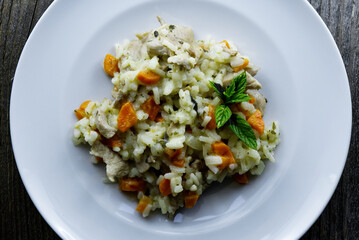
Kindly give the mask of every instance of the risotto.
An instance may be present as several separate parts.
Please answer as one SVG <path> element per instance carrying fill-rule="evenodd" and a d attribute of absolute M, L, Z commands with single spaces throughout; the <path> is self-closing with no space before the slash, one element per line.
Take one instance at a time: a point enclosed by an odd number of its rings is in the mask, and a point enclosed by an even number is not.
<path fill-rule="evenodd" d="M 220 182 L 229 177 L 242 184 L 248 183 L 247 175 L 260 175 L 265 167 L 265 160 L 274 161 L 274 150 L 279 142 L 279 126 L 277 121 L 264 124 L 263 118 L 267 100 L 259 91 L 261 84 L 255 77 L 258 70 L 247 56 L 243 56 L 231 41 L 195 40 L 191 27 L 167 24 L 158 16 L 161 26 L 154 30 L 136 35 L 137 39 L 116 45 L 116 55 L 106 55 L 104 62 L 104 70 L 112 78 L 113 88 L 111 93 L 114 98 L 100 101 L 84 101 L 75 113 L 78 120 L 75 124 L 73 138 L 74 144 L 90 144 L 90 154 L 94 156 L 94 162 L 104 164 L 109 182 L 118 182 L 120 191 L 137 193 L 138 203 L 137 210 L 144 218 L 157 209 L 172 217 L 180 207 L 192 208 L 207 187 L 214 182 Z"/>

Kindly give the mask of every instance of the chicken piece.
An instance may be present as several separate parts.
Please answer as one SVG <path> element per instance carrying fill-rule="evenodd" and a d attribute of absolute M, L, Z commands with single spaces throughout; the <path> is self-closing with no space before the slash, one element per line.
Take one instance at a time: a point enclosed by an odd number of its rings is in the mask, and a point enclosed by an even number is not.
<path fill-rule="evenodd" d="M 156 38 L 150 41 L 147 41 L 147 47 L 148 53 L 150 56 L 163 55 L 169 55 L 169 49 L 162 45 L 162 43 L 157 39 L 159 38 Z"/>
<path fill-rule="evenodd" d="M 255 89 L 257 90 L 262 88 L 262 87 L 258 80 L 255 79 L 250 73 L 246 72 L 247 78 L 247 82 L 246 89 Z M 224 76 L 222 82 L 223 82 L 223 86 L 226 87 L 231 83 L 233 79 L 242 73 L 244 71 L 240 71 L 236 73 L 234 72 L 229 73 Z"/>
<path fill-rule="evenodd" d="M 249 64 L 245 69 L 251 76 L 255 76 L 259 70 L 259 68 L 251 64 Z"/>
<path fill-rule="evenodd" d="M 147 54 L 144 52 L 148 50 L 146 48 L 145 50 L 142 48 L 147 47 L 143 45 L 142 41 L 138 40 L 132 40 L 128 45 L 127 50 L 128 54 L 127 54 L 129 58 L 133 59 L 134 60 L 138 60 L 143 58 L 143 55 Z"/>
<path fill-rule="evenodd" d="M 113 127 L 108 124 L 106 114 L 101 110 L 97 110 L 95 113 L 95 121 L 97 128 L 104 137 L 108 139 L 114 136 L 117 130 L 117 129 Z"/>
<path fill-rule="evenodd" d="M 119 155 L 114 152 L 108 147 L 100 142 L 101 141 L 96 141 L 93 145 L 91 149 L 90 154 L 103 159 L 103 160 L 106 164 L 106 173 L 108 177 L 111 182 L 115 182 L 115 177 L 119 178 L 123 177 L 129 173 L 129 166 L 121 159 Z"/>
<path fill-rule="evenodd" d="M 203 50 L 194 40 L 194 35 L 193 31 L 190 27 L 180 26 L 181 25 L 166 24 L 159 16 L 158 19 L 162 26 L 152 31 L 141 34 L 136 35 L 143 45 L 147 46 L 147 53 L 151 56 L 169 56 L 168 63 L 174 63 L 183 66 L 188 69 L 195 65 L 203 52 Z"/>
<path fill-rule="evenodd" d="M 262 114 L 263 116 L 266 106 L 266 100 L 264 96 L 260 93 L 258 91 L 252 90 L 247 90 L 246 92 L 249 96 L 254 98 L 255 100 L 253 104 L 255 108 L 259 110 Z"/>

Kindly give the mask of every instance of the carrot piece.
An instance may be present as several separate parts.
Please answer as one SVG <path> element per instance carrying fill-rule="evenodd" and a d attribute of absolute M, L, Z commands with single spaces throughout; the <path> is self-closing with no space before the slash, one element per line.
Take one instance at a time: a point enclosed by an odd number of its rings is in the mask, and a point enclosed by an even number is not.
<path fill-rule="evenodd" d="M 140 191 L 144 192 L 146 188 L 146 184 L 144 180 L 140 178 L 134 177 L 136 178 L 123 178 L 119 180 L 119 188 L 121 191 L 125 191 L 130 192 Z"/>
<path fill-rule="evenodd" d="M 181 168 L 184 167 L 185 161 L 184 159 L 183 159 L 176 158 L 172 159 L 172 164 L 176 166 Z"/>
<path fill-rule="evenodd" d="M 185 194 L 184 198 L 185 202 L 185 207 L 188 208 L 193 208 L 195 205 L 199 197 L 199 195 L 195 192 L 190 191 L 186 193 Z"/>
<path fill-rule="evenodd" d="M 208 116 L 212 117 L 211 118 L 211 119 L 208 123 L 207 122 L 206 129 L 213 130 L 217 128 L 215 117 L 215 107 L 212 105 L 208 105 L 209 110 L 208 112 Z"/>
<path fill-rule="evenodd" d="M 117 123 L 118 129 L 122 132 L 124 132 L 136 124 L 138 120 L 137 117 L 136 112 L 133 108 L 131 103 L 130 102 L 126 102 L 121 108 L 120 112 L 117 119 Z"/>
<path fill-rule="evenodd" d="M 152 203 L 152 201 L 149 197 L 145 196 L 143 196 L 140 200 L 136 208 L 136 212 L 137 210 L 138 212 L 143 213 L 148 205 Z"/>
<path fill-rule="evenodd" d="M 259 110 L 255 110 L 257 111 L 250 117 L 249 117 L 247 121 L 251 126 L 254 129 L 260 134 L 262 134 L 264 131 L 265 126 L 264 123 L 261 113 Z"/>
<path fill-rule="evenodd" d="M 159 114 L 158 114 L 155 120 L 155 122 L 163 122 L 166 120 Z"/>
<path fill-rule="evenodd" d="M 159 184 L 159 189 L 162 195 L 162 196 L 166 196 L 172 193 L 171 191 L 170 180 L 165 178 L 163 178 Z"/>
<path fill-rule="evenodd" d="M 187 124 L 185 132 L 186 131 L 188 133 L 192 133 L 193 132 L 191 127 L 188 125 Z"/>
<path fill-rule="evenodd" d="M 184 167 L 185 160 L 178 157 L 182 154 L 182 149 L 183 148 L 174 150 L 174 149 L 165 148 L 165 153 L 167 156 L 168 160 L 170 160 L 172 164 L 178 167 Z"/>
<path fill-rule="evenodd" d="M 160 79 L 161 78 L 159 74 L 156 73 L 149 70 L 143 70 L 145 71 L 140 71 L 137 76 L 137 79 L 142 83 L 146 85 L 153 85 L 157 83 Z"/>
<path fill-rule="evenodd" d="M 254 103 L 256 99 L 255 98 L 250 96 L 250 98 L 251 98 L 248 102 L 252 104 Z"/>
<path fill-rule="evenodd" d="M 239 183 L 242 184 L 246 184 L 248 183 L 248 179 L 246 173 L 242 174 L 239 174 L 237 173 L 233 175 L 234 180 Z"/>
<path fill-rule="evenodd" d="M 245 58 L 244 57 L 244 61 L 242 65 L 234 67 L 233 70 L 234 72 L 238 72 L 245 68 L 249 63 L 249 60 Z"/>
<path fill-rule="evenodd" d="M 122 142 L 118 135 L 116 133 L 114 136 L 109 139 L 106 139 L 106 137 L 103 141 L 104 144 L 112 148 L 118 147 L 121 148 L 122 146 Z"/>
<path fill-rule="evenodd" d="M 176 157 L 177 157 L 182 154 L 182 148 L 180 149 L 175 149 L 165 148 L 165 150 L 164 151 L 168 158 L 170 160 Z"/>
<path fill-rule="evenodd" d="M 118 67 L 118 59 L 117 59 L 113 56 L 111 54 L 107 54 L 105 57 L 104 62 L 104 69 L 105 71 L 109 76 L 114 77 L 114 73 L 120 71 Z"/>
<path fill-rule="evenodd" d="M 97 156 L 95 157 L 98 163 L 103 163 L 103 161 L 104 163 L 103 158 Z"/>
<path fill-rule="evenodd" d="M 221 156 L 222 160 L 222 163 L 217 166 L 220 170 L 221 170 L 227 167 L 231 164 L 232 164 L 236 163 L 233 155 L 229 147 L 225 143 L 221 142 L 216 142 L 211 145 L 212 146 L 212 150 L 215 155 Z"/>
<path fill-rule="evenodd" d="M 157 117 L 158 113 L 160 110 L 160 106 L 155 103 L 154 97 L 152 94 L 145 102 L 141 104 L 141 108 L 144 112 L 148 114 L 149 116 L 148 118 L 153 121 L 155 121 L 156 117 Z"/>
<path fill-rule="evenodd" d="M 229 50 L 230 48 L 230 47 L 229 43 L 225 40 L 224 40 L 219 43 L 225 43 L 225 44 Z"/>
<path fill-rule="evenodd" d="M 86 114 L 85 109 L 86 109 L 88 105 L 91 101 L 87 100 L 89 101 L 84 101 L 80 106 L 78 109 L 74 110 L 76 116 L 78 120 L 80 120 L 85 117 L 86 117 Z"/>

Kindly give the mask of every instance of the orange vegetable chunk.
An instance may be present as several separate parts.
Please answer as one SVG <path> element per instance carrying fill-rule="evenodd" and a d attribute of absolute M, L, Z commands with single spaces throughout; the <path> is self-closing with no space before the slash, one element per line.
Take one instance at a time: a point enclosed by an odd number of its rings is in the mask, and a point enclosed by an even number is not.
<path fill-rule="evenodd" d="M 119 188 L 121 191 L 132 192 L 140 191 L 144 192 L 146 188 L 146 184 L 144 180 L 140 178 L 134 177 L 136 178 L 123 178 L 119 180 Z"/>
<path fill-rule="evenodd" d="M 84 102 L 80 105 L 79 109 L 74 110 L 76 116 L 78 120 L 80 120 L 85 117 L 86 117 L 86 114 L 85 109 L 86 109 L 88 105 L 91 101 L 90 102 L 89 100 Z"/>
<path fill-rule="evenodd" d="M 117 134 L 114 135 L 114 136 L 109 139 L 105 139 L 104 142 L 104 144 L 112 148 L 118 147 L 121 148 L 122 146 L 122 142 L 120 138 L 119 138 Z"/>
<path fill-rule="evenodd" d="M 184 167 L 185 160 L 178 157 L 182 154 L 182 149 L 183 148 L 174 150 L 174 149 L 165 148 L 165 152 L 167 156 L 168 159 L 170 160 L 172 164 L 178 167 Z"/>
<path fill-rule="evenodd" d="M 212 146 L 212 150 L 215 155 L 221 156 L 222 160 L 222 162 L 220 165 L 216 166 L 221 170 L 227 167 L 231 164 L 232 164 L 236 163 L 233 155 L 229 147 L 229 146 L 222 142 L 216 142 L 211 145 Z"/>
<path fill-rule="evenodd" d="M 152 201 L 149 197 L 145 196 L 143 196 L 140 200 L 136 208 L 136 212 L 137 210 L 138 212 L 143 213 L 148 205 L 152 203 Z"/>
<path fill-rule="evenodd" d="M 145 101 L 141 106 L 141 108 L 144 112 L 148 114 L 149 116 L 148 118 L 153 121 L 155 121 L 158 114 L 160 110 L 160 106 L 155 103 L 154 97 L 153 95 Z"/>
<path fill-rule="evenodd" d="M 185 202 L 185 207 L 188 208 L 193 208 L 195 205 L 199 197 L 199 195 L 195 192 L 190 191 L 186 193 L 185 194 L 184 198 Z"/>
<path fill-rule="evenodd" d="M 244 63 L 242 65 L 234 67 L 233 70 L 234 72 L 238 72 L 245 68 L 249 64 L 249 60 L 245 58 L 244 59 Z"/>
<path fill-rule="evenodd" d="M 248 183 L 248 179 L 246 173 L 242 174 L 239 174 L 237 173 L 233 175 L 234 180 L 239 183 L 242 184 L 246 184 Z"/>
<path fill-rule="evenodd" d="M 212 105 L 208 105 L 209 109 L 208 116 L 212 117 L 211 118 L 211 120 L 207 123 L 206 128 L 206 129 L 213 130 L 217 128 L 215 117 L 215 107 Z"/>
<path fill-rule="evenodd" d="M 160 114 L 158 115 L 157 116 L 155 120 L 157 122 L 164 122 L 165 120 Z"/>
<path fill-rule="evenodd" d="M 265 126 L 264 123 L 261 113 L 259 110 L 255 110 L 257 111 L 250 117 L 249 117 L 247 121 L 251 126 L 254 129 L 261 135 L 264 131 Z"/>
<path fill-rule="evenodd" d="M 105 71 L 109 76 L 114 77 L 114 73 L 120 71 L 118 67 L 118 59 L 117 59 L 113 56 L 111 54 L 107 54 L 105 57 L 104 62 L 104 69 Z"/>
<path fill-rule="evenodd" d="M 117 123 L 118 129 L 122 132 L 124 132 L 136 124 L 138 120 L 137 117 L 136 112 L 132 106 L 133 105 L 129 102 L 126 102 L 121 108 L 120 112 L 117 119 Z"/>
<path fill-rule="evenodd" d="M 160 75 L 156 73 L 149 70 L 143 70 L 145 71 L 140 71 L 137 76 L 137 79 L 142 83 L 146 85 L 153 85 L 157 83 L 161 79 Z"/>
<path fill-rule="evenodd" d="M 251 98 L 248 102 L 252 104 L 254 103 L 256 99 L 254 97 L 250 96 L 250 98 Z"/>
<path fill-rule="evenodd" d="M 162 196 L 166 196 L 172 193 L 171 190 L 170 184 L 170 180 L 165 178 L 163 178 L 160 183 L 159 185 L 159 189 L 162 195 Z"/>

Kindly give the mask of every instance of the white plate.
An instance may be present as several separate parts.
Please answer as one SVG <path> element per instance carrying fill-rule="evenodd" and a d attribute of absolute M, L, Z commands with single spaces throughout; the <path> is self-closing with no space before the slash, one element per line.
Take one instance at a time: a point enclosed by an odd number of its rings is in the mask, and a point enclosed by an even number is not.
<path fill-rule="evenodd" d="M 43 16 L 32 33 L 22 53 L 16 72 L 11 99 L 10 117 L 12 141 L 17 164 L 28 193 L 45 219 L 60 236 L 67 239 L 135 239 L 145 236 L 149 239 L 187 239 L 191 236 L 209 240 L 236 236 L 242 239 L 294 239 L 300 237 L 311 225 L 319 215 L 329 200 L 340 178 L 347 154 L 351 129 L 351 99 L 346 72 L 339 52 L 327 28 L 309 4 L 305 0 L 289 1 L 284 0 L 260 1 L 127 1 L 110 0 L 106 1 L 74 1 L 58 0 L 53 3 Z M 144 219 L 135 211 L 136 201 L 119 192 L 116 185 L 103 184 L 104 169 L 91 164 L 87 148 L 73 146 L 71 138 L 75 117 L 72 111 L 83 101 L 89 99 L 100 100 L 104 97 L 110 97 L 111 82 L 102 69 L 101 64 L 106 53 L 114 53 L 114 44 L 127 38 L 133 39 L 135 33 L 159 27 L 155 15 L 161 15 L 167 22 L 192 26 L 197 40 L 210 35 L 219 41 L 224 39 L 231 40 L 261 68 L 257 78 L 263 83 L 263 93 L 269 100 L 265 121 L 279 120 L 281 125 L 281 143 L 276 151 L 276 163 L 268 163 L 263 175 L 255 178 L 247 185 L 226 184 L 212 188 L 201 198 L 194 209 L 181 211 L 174 223 L 159 214 Z"/>

